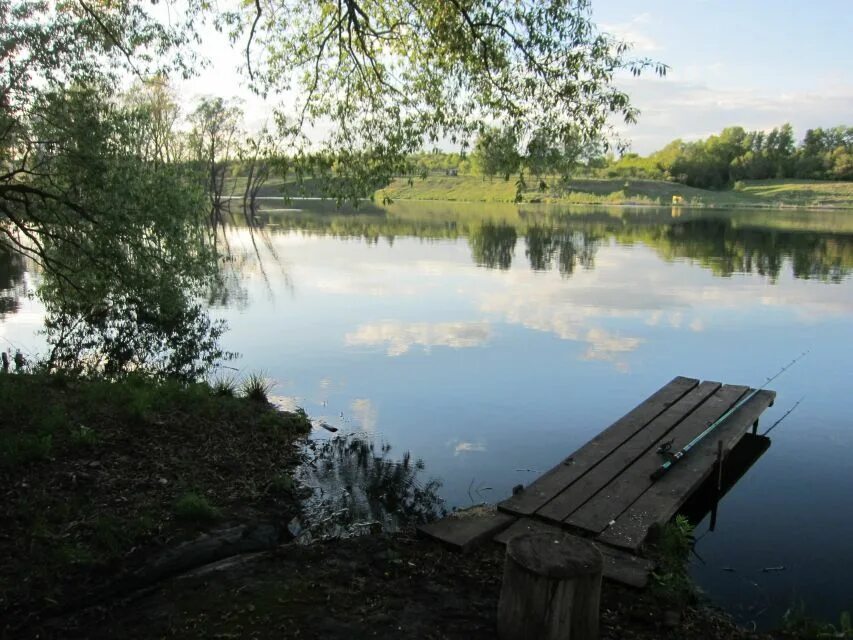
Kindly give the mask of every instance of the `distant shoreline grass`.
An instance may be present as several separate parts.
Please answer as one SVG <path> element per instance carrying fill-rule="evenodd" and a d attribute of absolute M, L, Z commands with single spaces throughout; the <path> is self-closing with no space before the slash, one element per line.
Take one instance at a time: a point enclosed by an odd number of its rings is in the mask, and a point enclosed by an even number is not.
<path fill-rule="evenodd" d="M 745 181 L 738 183 L 735 189 L 720 191 L 703 190 L 671 182 L 637 179 L 609 179 L 579 178 L 570 180 L 567 186 L 558 185 L 556 180 L 545 180 L 547 187 L 540 189 L 538 182 L 531 177 L 522 191 L 522 203 L 590 204 L 620 206 L 673 206 L 673 196 L 681 198 L 679 206 L 709 208 L 768 208 L 853 209 L 853 182 L 835 182 L 792 180 L 773 180 Z M 375 201 L 404 200 L 513 203 L 516 198 L 516 184 L 513 178 L 507 181 L 500 178 L 490 179 L 477 176 L 440 176 L 432 175 L 425 178 L 398 178 L 375 194 Z"/>

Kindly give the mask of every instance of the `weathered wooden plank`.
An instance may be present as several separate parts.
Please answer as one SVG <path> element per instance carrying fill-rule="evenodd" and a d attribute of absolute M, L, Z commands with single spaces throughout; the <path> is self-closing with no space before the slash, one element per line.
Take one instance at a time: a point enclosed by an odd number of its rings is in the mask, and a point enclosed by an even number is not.
<path fill-rule="evenodd" d="M 467 551 L 478 544 L 491 538 L 514 522 L 517 518 L 508 514 L 495 512 L 490 514 L 457 517 L 449 516 L 439 520 L 419 526 L 417 531 L 421 534 L 439 541 L 458 550 Z"/>
<path fill-rule="evenodd" d="M 762 389 L 740 407 L 708 437 L 691 450 L 689 454 L 666 474 L 658 480 L 599 536 L 597 540 L 626 549 L 637 550 L 644 542 L 651 527 L 665 523 L 671 519 L 686 500 L 710 474 L 714 467 L 718 442 L 722 440 L 725 451 L 733 447 L 766 408 L 773 403 L 775 392 Z"/>
<path fill-rule="evenodd" d="M 651 560 L 637 556 L 596 541 L 595 545 L 602 554 L 604 562 L 603 566 L 604 578 L 641 589 L 647 585 L 650 572 L 654 570 L 656 564 Z M 536 532 L 564 532 L 560 527 L 530 518 L 521 518 L 497 535 L 494 540 L 501 544 L 506 544 L 512 538 L 523 533 Z"/>
<path fill-rule="evenodd" d="M 535 516 L 551 521 L 559 522 L 564 520 L 590 499 L 664 437 L 682 421 L 689 416 L 721 387 L 721 382 L 702 382 L 624 442 L 608 456 L 538 510 Z"/>
<path fill-rule="evenodd" d="M 531 515 L 560 492 L 600 461 L 692 389 L 699 384 L 699 380 L 678 376 L 591 440 L 566 459 L 541 476 L 523 491 L 497 504 L 501 511 L 518 515 Z"/>
<path fill-rule="evenodd" d="M 578 527 L 593 533 L 600 533 L 648 489 L 653 483 L 649 476 L 663 463 L 664 459 L 653 451 L 650 452 L 635 462 L 584 505 L 568 517 L 565 522 L 571 526 Z M 667 439 L 672 439 L 671 450 L 678 451 L 732 407 L 749 391 L 748 386 L 724 385 L 686 418 L 668 433 Z"/>

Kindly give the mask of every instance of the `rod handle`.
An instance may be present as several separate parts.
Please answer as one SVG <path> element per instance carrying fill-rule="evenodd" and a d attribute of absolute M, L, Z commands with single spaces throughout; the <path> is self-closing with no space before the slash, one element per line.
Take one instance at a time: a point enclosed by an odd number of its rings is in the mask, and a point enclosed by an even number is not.
<path fill-rule="evenodd" d="M 667 471 L 669 467 L 660 466 L 649 476 L 652 481 L 655 481 L 662 477 Z"/>

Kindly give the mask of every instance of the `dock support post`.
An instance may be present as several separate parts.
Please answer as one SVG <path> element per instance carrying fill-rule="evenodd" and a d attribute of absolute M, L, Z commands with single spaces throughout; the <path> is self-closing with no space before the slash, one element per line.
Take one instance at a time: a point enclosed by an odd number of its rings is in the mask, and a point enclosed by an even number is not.
<path fill-rule="evenodd" d="M 723 459 L 723 441 L 719 439 L 717 449 L 717 481 L 716 494 L 719 498 L 722 488 L 722 481 Z"/>
<path fill-rule="evenodd" d="M 709 528 L 712 533 L 715 529 L 716 525 L 719 499 L 722 491 L 723 450 L 723 441 L 719 439 L 717 447 L 716 472 L 716 489 L 714 495 L 713 503 L 711 511 L 711 516 Z"/>
<path fill-rule="evenodd" d="M 502 640 L 523 640 L 534 638 L 545 640 L 597 640 L 599 632 L 599 612 L 603 562 L 601 554 L 590 541 L 564 533 L 529 533 L 513 537 L 508 543 L 497 620 L 498 637 Z"/>
<path fill-rule="evenodd" d="M 756 419 L 752 426 L 752 433 L 753 435 L 757 435 L 757 433 L 759 421 Z"/>

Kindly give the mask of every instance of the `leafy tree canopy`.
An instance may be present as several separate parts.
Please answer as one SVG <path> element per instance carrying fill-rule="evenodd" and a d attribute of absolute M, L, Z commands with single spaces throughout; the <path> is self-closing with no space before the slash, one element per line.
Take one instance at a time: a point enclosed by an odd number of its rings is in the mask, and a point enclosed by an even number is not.
<path fill-rule="evenodd" d="M 589 0 L 339 0 L 331 1 L 270 0 L 244 4 L 243 10 L 220 15 L 235 42 L 246 43 L 246 67 L 258 92 L 269 94 L 293 89 L 300 97 L 295 113 L 281 121 L 295 157 L 312 168 L 319 153 L 337 159 L 338 197 L 363 197 L 363 189 L 404 170 L 409 155 L 443 140 L 469 147 L 475 135 L 492 125 L 509 131 L 524 145 L 534 133 L 548 137 L 557 146 L 575 142 L 579 133 L 586 139 L 597 139 L 610 128 L 610 115 L 632 123 L 638 114 L 626 94 L 613 86 L 613 78 L 621 69 L 637 73 L 650 67 L 663 74 L 666 67 L 645 59 L 629 59 L 627 45 L 598 30 L 591 19 Z M 316 124 L 326 123 L 329 134 L 318 140 Z"/>
<path fill-rule="evenodd" d="M 297 176 L 320 177 L 333 197 L 353 199 L 367 195 L 374 185 L 407 166 L 412 152 L 444 140 L 467 146 L 475 134 L 493 125 L 510 132 L 523 147 L 536 132 L 560 147 L 577 138 L 598 138 L 614 114 L 632 122 L 637 115 L 627 96 L 612 85 L 619 70 L 666 69 L 649 61 L 627 58 L 627 45 L 595 29 L 587 0 L 259 0 L 229 4 L 221 10 L 204 1 L 82 0 L 14 0 L 0 5 L 0 234 L 18 252 L 35 260 L 45 272 L 40 293 L 48 308 L 48 336 L 53 346 L 52 366 L 69 366 L 73 362 L 114 374 L 134 367 L 193 378 L 221 354 L 212 342 L 190 337 L 218 334 L 197 304 L 214 283 L 216 250 L 213 234 L 221 207 L 221 152 L 237 134 L 232 106 L 212 100 L 194 113 L 195 135 L 186 140 L 174 128 L 179 116 L 165 77 L 193 73 L 204 47 L 200 26 L 207 20 L 228 31 L 238 46 L 253 88 L 267 96 L 293 91 L 299 98 L 295 110 L 277 113 L 279 149 Z M 119 89 L 135 76 L 137 86 L 129 92 Z"/>

